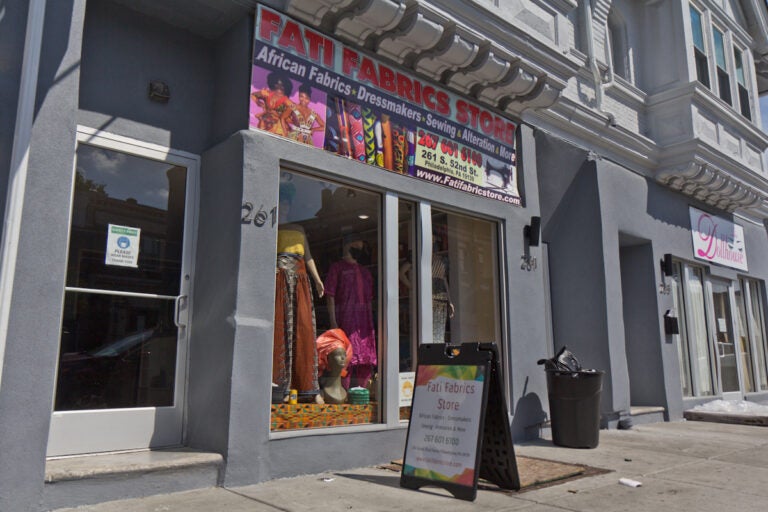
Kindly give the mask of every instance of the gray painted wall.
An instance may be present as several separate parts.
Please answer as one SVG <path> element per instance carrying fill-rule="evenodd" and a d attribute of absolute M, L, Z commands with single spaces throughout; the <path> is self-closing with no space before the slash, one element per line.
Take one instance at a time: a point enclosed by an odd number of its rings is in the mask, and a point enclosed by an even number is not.
<path fill-rule="evenodd" d="M 192 447 L 226 454 L 230 407 L 231 374 L 233 362 L 233 342 L 235 330 L 235 308 L 240 247 L 239 226 L 243 160 L 242 142 L 237 135 L 206 153 L 201 161 L 197 234 L 198 240 L 193 279 L 193 296 L 191 316 L 188 385 L 186 443 Z"/>
<path fill-rule="evenodd" d="M 67 239 L 72 179 L 82 26 L 85 7 L 85 0 L 61 0 L 47 4 L 41 65 L 37 94 L 37 113 L 33 127 L 29 165 L 29 175 L 23 209 L 16 276 L 11 308 L 0 397 L 0 452 L 4 461 L 0 466 L 0 510 L 16 511 L 39 510 L 41 506 L 46 448 L 52 403 L 62 307 Z"/>
<path fill-rule="evenodd" d="M 4 219 L 11 156 L 15 126 L 21 69 L 25 40 L 25 29 L 27 20 L 28 0 L 0 0 L 0 63 L 0 219 Z M 0 240 L 3 233 L 5 222 L 0 222 Z"/>
<path fill-rule="evenodd" d="M 250 64 L 253 42 L 252 38 L 253 18 L 249 16 L 237 23 L 226 33 L 214 42 L 214 84 L 212 134 L 212 139 L 209 146 L 227 139 L 232 134 L 237 131 L 248 127 L 249 119 Z"/>
<path fill-rule="evenodd" d="M 87 9 L 83 48 L 82 77 L 78 123 L 87 126 L 177 149 L 199 154 L 211 146 L 214 96 L 215 89 L 214 44 L 208 40 L 171 26 L 122 6 L 103 0 L 89 0 Z M 170 89 L 171 99 L 165 104 L 148 100 L 148 86 L 151 79 L 166 82 Z"/>
<path fill-rule="evenodd" d="M 653 278 L 655 266 L 650 240 L 637 245 L 621 245 L 620 250 L 621 281 L 625 346 L 629 379 L 630 404 L 634 406 L 667 406 L 665 391 L 659 327 L 659 319 L 655 314 L 657 308 L 656 289 Z M 666 341 L 672 341 L 670 336 Z"/>
<path fill-rule="evenodd" d="M 665 253 L 705 267 L 710 275 L 736 280 L 741 273 L 729 268 L 698 262 L 693 258 L 689 206 L 693 206 L 734 222 L 733 215 L 712 208 L 646 179 L 612 162 L 598 158 L 591 162 L 588 154 L 554 137 L 539 132 L 536 136 L 545 242 L 549 242 L 554 342 L 556 348 L 566 344 L 585 366 L 606 370 L 601 406 L 604 422 L 610 426 L 626 414 L 630 405 L 666 406 L 670 419 L 681 418 L 684 405 L 681 390 L 676 340 L 663 332 L 663 313 L 672 307 L 672 296 L 656 291 L 661 279 L 659 263 Z M 766 280 L 766 259 L 759 257 L 768 247 L 765 227 L 736 217 L 735 221 L 744 227 L 749 267 L 748 277 Z"/>

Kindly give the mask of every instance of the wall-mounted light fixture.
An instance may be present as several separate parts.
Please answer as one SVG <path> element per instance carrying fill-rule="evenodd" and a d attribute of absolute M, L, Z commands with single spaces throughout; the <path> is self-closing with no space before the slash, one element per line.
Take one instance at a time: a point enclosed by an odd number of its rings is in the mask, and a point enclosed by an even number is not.
<path fill-rule="evenodd" d="M 674 268 L 672 255 L 668 253 L 664 255 L 662 262 L 662 269 L 664 276 L 670 276 L 674 275 Z"/>
<path fill-rule="evenodd" d="M 537 266 L 536 258 L 531 256 L 530 251 L 530 247 L 538 246 L 540 242 L 541 220 L 540 216 L 532 216 L 529 225 L 524 226 L 523 232 L 524 240 L 524 253 L 521 259 L 521 270 L 526 270 L 528 271 L 535 270 Z"/>
<path fill-rule="evenodd" d="M 170 98 L 170 90 L 168 84 L 159 80 L 151 80 L 149 83 L 148 97 L 152 100 L 161 103 L 167 103 Z"/>
<path fill-rule="evenodd" d="M 666 282 L 666 277 L 674 275 L 674 265 L 672 255 L 667 252 L 660 261 L 661 281 L 659 288 L 659 294 L 670 294 L 670 286 Z"/>
<path fill-rule="evenodd" d="M 541 218 L 538 216 L 532 216 L 529 225 L 524 226 L 524 236 L 528 241 L 528 245 L 532 247 L 538 246 L 540 241 L 541 222 Z"/>

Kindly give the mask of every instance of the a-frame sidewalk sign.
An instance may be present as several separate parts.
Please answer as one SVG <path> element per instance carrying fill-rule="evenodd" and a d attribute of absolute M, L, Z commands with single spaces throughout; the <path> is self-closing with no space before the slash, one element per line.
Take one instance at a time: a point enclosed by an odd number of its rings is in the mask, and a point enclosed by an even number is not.
<path fill-rule="evenodd" d="M 506 489 L 519 490 L 520 483 L 502 385 L 498 351 L 495 343 L 466 343 L 461 345 L 423 344 L 419 346 L 416 379 L 400 482 L 401 487 L 416 489 L 425 486 L 435 486 L 445 488 L 456 498 L 473 501 L 476 497 L 479 477 Z"/>

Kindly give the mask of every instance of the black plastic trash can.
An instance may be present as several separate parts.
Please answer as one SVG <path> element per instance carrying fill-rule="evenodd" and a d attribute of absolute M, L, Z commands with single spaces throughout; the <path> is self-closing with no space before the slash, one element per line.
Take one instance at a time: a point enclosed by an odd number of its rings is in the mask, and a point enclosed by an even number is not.
<path fill-rule="evenodd" d="M 600 413 L 600 398 L 604 371 L 592 370 L 569 371 L 553 370 L 546 370 L 552 435 L 553 443 L 559 446 L 575 448 L 596 448 L 599 441 Z"/>

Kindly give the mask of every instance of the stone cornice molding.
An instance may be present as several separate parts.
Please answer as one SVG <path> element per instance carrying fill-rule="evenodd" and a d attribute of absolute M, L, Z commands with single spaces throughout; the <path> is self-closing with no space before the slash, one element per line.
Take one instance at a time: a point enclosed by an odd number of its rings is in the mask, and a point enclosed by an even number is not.
<path fill-rule="evenodd" d="M 516 115 L 528 109 L 549 107 L 558 100 L 569 79 L 575 75 L 581 63 L 568 53 L 539 41 L 490 10 L 478 17 L 475 10 L 482 7 L 474 2 L 437 0 L 429 3 L 418 0 L 285 0 L 285 12 L 313 25 L 331 32 L 340 39 L 375 52 L 379 56 L 412 70 L 417 74 L 438 82 L 458 93 L 470 96 L 492 108 Z M 552 4 L 563 16 L 577 5 L 571 0 L 561 0 Z"/>
<path fill-rule="evenodd" d="M 359 0 L 335 20 L 334 34 L 340 38 L 363 46 L 370 36 L 378 36 L 396 27 L 402 19 L 406 10 L 406 4 L 399 0 Z"/>
<path fill-rule="evenodd" d="M 426 52 L 436 47 L 441 41 L 449 21 L 446 17 L 434 12 L 421 9 L 417 4 L 413 4 L 407 8 L 399 26 L 378 38 L 373 45 L 374 52 L 407 67 L 412 65 L 406 61 L 418 51 Z"/>
<path fill-rule="evenodd" d="M 344 10 L 357 3 L 360 0 L 294 0 L 286 3 L 285 13 L 297 17 L 309 24 L 318 27 L 322 26 L 324 18 L 329 15 L 334 15 Z"/>
<path fill-rule="evenodd" d="M 724 211 L 733 212 L 737 210 L 750 210 L 761 207 L 768 200 L 768 196 L 763 192 L 737 180 L 731 175 L 697 159 L 682 166 L 663 169 L 657 173 L 657 181 L 673 189 L 681 192 Z"/>

